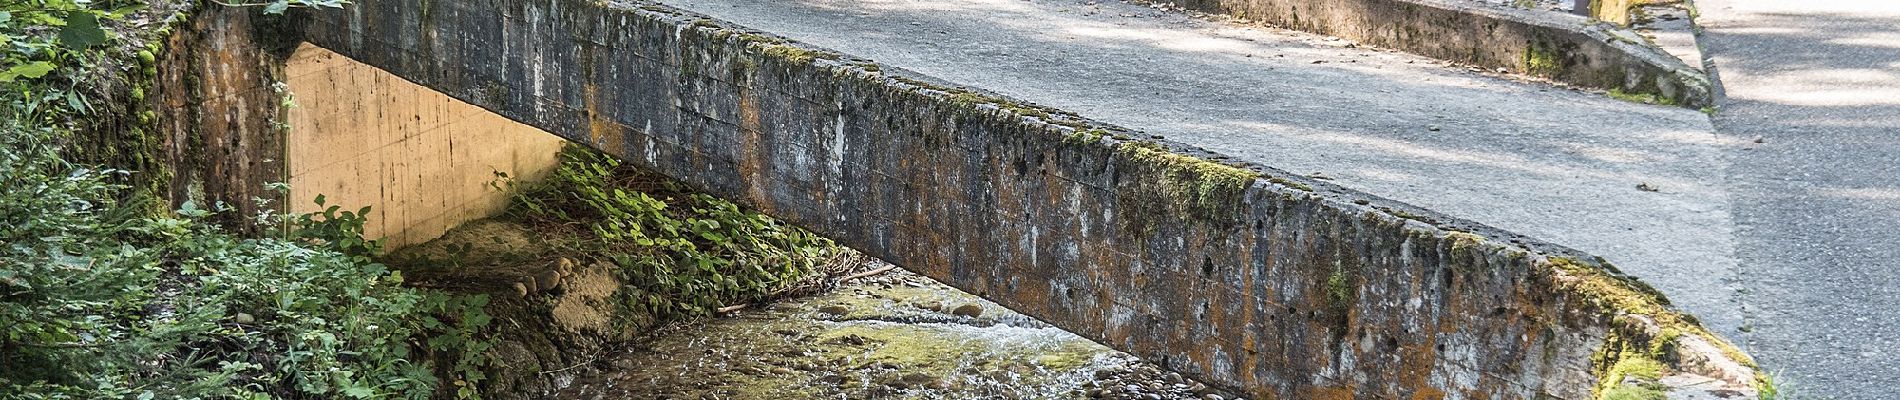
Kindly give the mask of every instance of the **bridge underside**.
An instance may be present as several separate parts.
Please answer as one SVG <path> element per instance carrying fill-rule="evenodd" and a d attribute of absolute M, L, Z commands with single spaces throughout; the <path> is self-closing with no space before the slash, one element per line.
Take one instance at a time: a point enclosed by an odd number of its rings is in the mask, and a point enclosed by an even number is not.
<path fill-rule="evenodd" d="M 1265 398 L 1590 398 L 1609 363 L 1658 347 L 1679 373 L 1705 375 L 1746 387 L 1756 379 L 1754 370 L 1691 320 L 1666 308 L 1660 296 L 1576 252 L 1261 166 L 1209 161 L 1220 156 L 1063 113 L 935 82 L 931 78 L 809 47 L 655 4 L 609 6 L 586 0 L 503 0 L 492 2 L 424 2 L 361 0 L 346 10 L 308 13 L 299 18 L 304 40 L 481 108 L 607 152 L 832 237 L 842 243 L 1201 380 Z"/>

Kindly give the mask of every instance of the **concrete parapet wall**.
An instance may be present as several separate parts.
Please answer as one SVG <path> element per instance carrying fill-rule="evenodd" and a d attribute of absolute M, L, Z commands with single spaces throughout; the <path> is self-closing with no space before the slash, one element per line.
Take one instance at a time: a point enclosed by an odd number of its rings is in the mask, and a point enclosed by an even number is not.
<path fill-rule="evenodd" d="M 1434 398 L 1587 399 L 1599 392 L 1619 360 L 1654 357 L 1670 363 L 1672 373 L 1714 376 L 1727 387 L 1750 387 L 1757 377 L 1745 357 L 1666 306 L 1660 295 L 1579 253 L 1259 166 L 1221 163 L 1223 157 L 1050 110 L 950 85 L 653 4 L 604 5 L 589 0 L 434 1 L 358 0 L 350 9 L 307 14 L 306 40 L 510 118 L 586 144 L 824 234 L 853 247 L 1188 375 L 1261 398 Z"/>
<path fill-rule="evenodd" d="M 1585 87 L 1656 96 L 1662 101 L 1694 109 L 1713 105 L 1712 84 L 1706 75 L 1661 50 L 1646 44 L 1646 39 L 1631 30 L 1591 18 L 1559 12 L 1489 6 L 1475 2 L 1454 0 L 1171 0 L 1180 6 L 1205 12 L 1230 15 L 1285 28 L 1337 36 L 1377 46 L 1392 48 L 1440 59 L 1521 73 Z M 1622 10 L 1598 14 L 1623 19 L 1616 23 L 1627 24 L 1628 0 L 1592 1 L 1592 9 Z"/>

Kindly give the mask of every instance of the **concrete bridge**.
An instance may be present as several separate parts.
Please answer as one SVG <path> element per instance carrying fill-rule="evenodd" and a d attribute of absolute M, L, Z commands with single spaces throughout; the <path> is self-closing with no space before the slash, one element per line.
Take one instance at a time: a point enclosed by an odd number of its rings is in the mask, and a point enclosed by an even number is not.
<path fill-rule="evenodd" d="M 842 243 L 1204 381 L 1262 398 L 1588 398 L 1625 383 L 1617 365 L 1638 360 L 1662 361 L 1677 392 L 1752 394 L 1761 376 L 1750 360 L 1650 288 L 1588 254 L 1360 191 L 1390 189 L 1376 184 L 1355 188 L 1268 166 L 1278 160 L 1232 145 L 1240 133 L 1162 125 L 1137 131 L 1089 118 L 1151 123 L 1114 107 L 1151 99 L 1121 98 L 1056 109 L 911 71 L 964 66 L 985 88 L 1039 88 L 1051 81 L 1008 81 L 968 60 L 934 63 L 928 58 L 887 65 L 677 8 L 732 9 L 730 19 L 771 23 L 773 14 L 715 1 L 606 3 L 583 0 L 404 1 L 359 0 L 345 10 L 304 13 L 287 22 L 295 30 L 273 31 L 241 11 L 219 10 L 193 28 L 220 51 L 201 55 L 168 54 L 166 64 L 181 66 L 177 85 L 224 86 L 242 94 L 221 100 L 170 99 L 211 109 L 267 106 L 276 98 L 255 88 L 259 76 L 284 75 L 285 33 L 341 57 L 498 115 L 607 152 L 832 237 Z M 1672 121 L 1694 111 L 1632 105 L 1575 93 L 1538 94 L 1526 83 L 1425 72 L 1426 76 L 1517 95 L 1528 107 L 1568 105 L 1575 120 Z M 239 119 L 203 130 L 215 136 L 271 143 L 270 118 Z M 1312 114 L 1305 105 L 1265 102 L 1270 113 L 1399 122 L 1423 115 L 1371 116 L 1371 109 Z M 806 24 L 826 45 L 898 56 L 895 50 L 834 39 L 863 32 Z M 322 154 L 270 154 L 272 146 L 232 146 L 230 159 L 297 161 Z M 1011 31 L 978 20 L 890 22 L 912 26 Z M 317 144 L 346 137 L 349 127 L 309 127 Z M 1536 200 L 1585 202 L 1594 196 L 1561 196 L 1548 189 L 1525 189 Z M 823 21 L 824 1 L 779 9 Z M 1494 202 L 1476 202 L 1459 216 L 1500 217 Z M 422 121 L 424 112 L 395 105 L 375 112 Z M 1392 55 L 1368 65 L 1400 67 L 1423 59 Z M 226 68 L 248 56 L 273 62 L 256 70 Z M 1462 180 L 1471 166 L 1425 165 Z M 1614 181 L 1614 174 L 1584 174 L 1579 187 Z M 431 127 L 466 119 L 467 114 L 434 113 Z M 295 169 L 233 162 L 265 175 Z M 1550 179 L 1532 174 L 1500 174 L 1508 183 Z M 1441 112 L 1485 118 L 1495 113 L 1452 108 Z M 1097 93 L 1081 90 L 1052 98 L 1065 103 Z M 1565 224 L 1528 223 L 1534 229 L 1565 231 Z M 1616 198 L 1596 205 L 1612 209 L 1629 200 Z M 1243 76 L 1256 65 L 1221 70 Z M 1423 199 L 1433 192 L 1391 191 Z M 182 124 L 201 116 L 160 118 Z M 1450 99 L 1464 92 L 1431 92 Z"/>

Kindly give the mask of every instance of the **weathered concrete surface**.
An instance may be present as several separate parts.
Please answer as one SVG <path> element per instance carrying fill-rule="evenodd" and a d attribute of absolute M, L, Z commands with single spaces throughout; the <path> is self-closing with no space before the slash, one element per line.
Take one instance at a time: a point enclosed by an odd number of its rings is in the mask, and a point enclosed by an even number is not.
<path fill-rule="evenodd" d="M 283 193 L 267 188 L 268 183 L 284 182 L 283 94 L 271 83 L 283 81 L 283 58 L 289 54 L 291 42 L 265 17 L 243 10 L 208 8 L 173 26 L 155 54 L 154 76 L 149 96 L 151 128 L 164 139 L 159 152 L 167 171 L 147 170 L 144 174 L 169 174 L 162 183 L 174 208 L 189 200 L 202 210 L 225 205 L 236 211 L 217 215 L 231 230 L 246 231 L 260 227 L 247 218 L 275 210 L 284 202 Z"/>
<path fill-rule="evenodd" d="M 364 236 L 382 239 L 389 249 L 430 241 L 462 223 L 499 214 L 511 200 L 509 193 L 489 184 L 498 181 L 497 172 L 524 182 L 536 181 L 555 167 L 564 139 L 516 122 L 315 46 L 301 45 L 284 65 L 287 91 L 294 95 L 296 106 L 287 109 L 288 131 L 284 152 L 291 190 L 289 210 L 294 213 L 318 212 L 330 205 L 352 212 L 370 206 Z M 327 199 L 323 207 L 311 201 L 319 194 Z"/>
<path fill-rule="evenodd" d="M 1715 376 L 1744 391 L 1756 377 L 1742 355 L 1720 351 L 1718 340 L 1660 304 L 1660 297 L 1570 251 L 1268 168 L 1243 164 L 1243 169 L 1182 155 L 1208 152 L 1138 139 L 1129 131 L 971 91 L 944 88 L 914 74 L 833 55 L 657 5 L 606 6 L 587 0 L 432 2 L 422 9 L 403 1 L 361 0 L 348 11 L 311 13 L 306 39 L 487 109 L 609 152 L 826 234 L 844 243 L 1173 369 L 1264 398 L 1589 398 L 1608 365 L 1643 354 L 1675 362 L 1673 373 Z"/>
<path fill-rule="evenodd" d="M 1712 89 L 1706 75 L 1648 44 L 1634 31 L 1587 17 L 1556 11 L 1499 7 L 1454 0 L 1172 0 L 1167 2 L 1196 10 L 1235 16 L 1279 27 L 1338 36 L 1364 43 L 1490 68 L 1508 68 L 1515 72 L 1588 87 L 1656 95 L 1689 108 L 1699 108 L 1713 103 Z M 1616 24 L 1628 24 L 1628 0 L 1592 1 L 1592 15 L 1609 18 Z"/>
<path fill-rule="evenodd" d="M 1715 119 L 1717 129 L 1732 136 L 1761 137 L 1763 142 L 1738 151 L 1728 177 L 1734 181 L 1737 237 L 1749 331 L 1740 337 L 1799 398 L 1893 399 L 1900 382 L 1900 278 L 1894 262 L 1900 259 L 1900 172 L 1900 70 L 1900 3 L 1873 0 L 1812 2 L 1733 0 L 1699 0 L 1706 45 L 1727 95 Z"/>
<path fill-rule="evenodd" d="M 1297 32 L 1246 29 L 1118 3 L 1091 6 L 1069 1 L 952 0 L 754 2 L 741 0 L 676 0 L 667 3 L 959 83 L 987 89 L 1301 174 L 1321 174 L 1338 184 L 1597 254 L 1669 293 L 1676 302 L 1722 332 L 1732 334 L 1742 321 L 1733 299 L 1734 254 L 1723 167 L 1745 140 L 1714 134 L 1706 115 L 1683 109 L 1639 105 L 1541 85 L 1482 76 L 1426 58 L 1359 48 Z M 1646 183 L 1660 190 L 1648 193 L 1636 187 Z"/>

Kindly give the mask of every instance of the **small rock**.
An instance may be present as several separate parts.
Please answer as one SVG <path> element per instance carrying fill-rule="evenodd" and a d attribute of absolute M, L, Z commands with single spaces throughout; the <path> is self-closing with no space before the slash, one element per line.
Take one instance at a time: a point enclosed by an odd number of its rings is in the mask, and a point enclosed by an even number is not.
<path fill-rule="evenodd" d="M 951 385 L 947 380 L 939 379 L 930 383 L 927 387 L 931 389 L 940 390 L 950 389 Z"/>
<path fill-rule="evenodd" d="M 846 306 L 834 304 L 825 306 L 819 308 L 818 311 L 822 313 L 836 315 L 842 315 L 846 314 L 850 311 Z"/>
<path fill-rule="evenodd" d="M 1765 138 L 1761 136 L 1757 136 L 1753 138 L 1753 142 L 1756 143 L 1763 143 L 1765 142 Z"/>
<path fill-rule="evenodd" d="M 559 269 L 548 269 L 540 272 L 536 277 L 536 281 L 539 285 L 539 289 L 545 291 L 557 290 L 563 283 L 563 277 Z"/>
<path fill-rule="evenodd" d="M 1439 131 L 1443 128 L 1437 125 L 1428 125 L 1427 128 L 1430 131 Z"/>
<path fill-rule="evenodd" d="M 1225 400 L 1225 398 L 1218 394 L 1209 393 L 1202 396 L 1204 400 Z"/>
<path fill-rule="evenodd" d="M 938 301 L 930 301 L 932 302 L 923 303 L 918 305 L 918 308 L 934 312 L 940 312 L 944 307 L 942 303 Z"/>
<path fill-rule="evenodd" d="M 1639 190 L 1647 192 L 1657 192 L 1661 189 L 1655 186 L 1645 182 L 1640 183 L 1635 187 Z"/>
<path fill-rule="evenodd" d="M 246 313 L 237 313 L 233 318 L 233 322 L 240 324 L 251 324 L 255 322 L 255 317 L 250 314 Z"/>
<path fill-rule="evenodd" d="M 931 375 L 920 373 L 910 373 L 912 374 L 907 374 L 901 377 L 901 381 L 908 384 L 919 385 L 932 383 L 938 380 Z"/>
<path fill-rule="evenodd" d="M 973 318 L 979 317 L 983 312 L 982 307 L 976 304 L 966 304 L 956 308 L 952 312 L 953 315 L 965 316 Z"/>
<path fill-rule="evenodd" d="M 853 334 L 848 334 L 828 340 L 825 342 L 855 346 L 860 346 L 865 344 L 866 340 L 864 337 Z M 878 363 L 866 365 L 865 368 L 873 368 L 887 364 Z"/>
<path fill-rule="evenodd" d="M 775 367 L 770 370 L 771 373 L 779 375 L 783 375 L 792 373 L 791 369 L 784 367 Z"/>
<path fill-rule="evenodd" d="M 1098 369 L 1093 372 L 1094 379 L 1099 380 L 1103 380 L 1107 379 L 1113 375 L 1112 371 L 1104 369 Z"/>
<path fill-rule="evenodd" d="M 529 290 L 523 282 L 514 282 L 513 287 L 518 297 L 524 298 L 529 295 Z"/>

